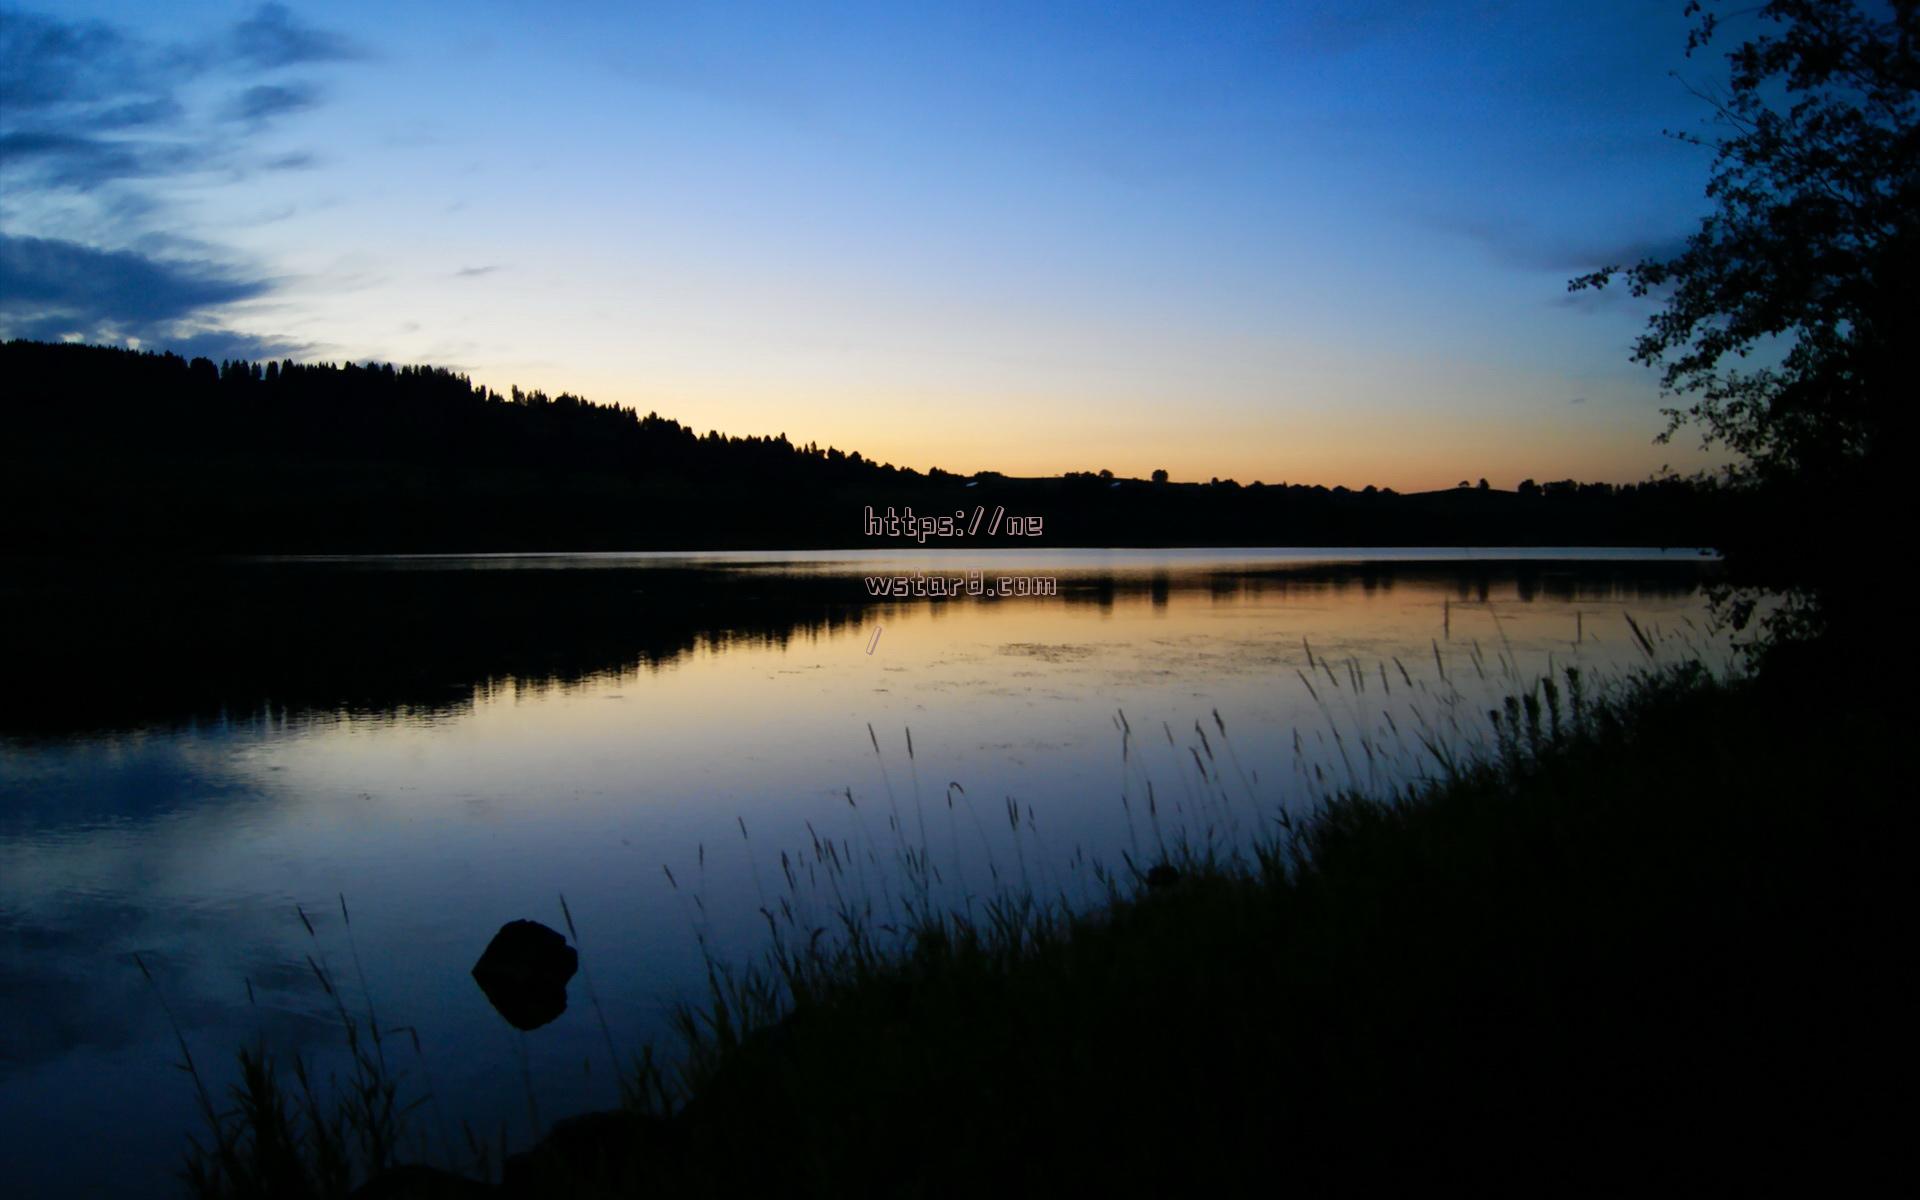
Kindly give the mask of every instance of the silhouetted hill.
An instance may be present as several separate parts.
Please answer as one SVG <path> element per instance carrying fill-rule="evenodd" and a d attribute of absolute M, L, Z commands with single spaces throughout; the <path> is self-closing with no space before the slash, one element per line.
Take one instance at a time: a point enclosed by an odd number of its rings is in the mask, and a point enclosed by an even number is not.
<path fill-rule="evenodd" d="M 1514 493 L 1468 488 L 1413 495 L 1315 486 L 1155 483 L 1088 472 L 1047 479 L 973 478 L 875 463 L 859 454 L 771 437 L 700 435 L 670 418 L 538 391 L 500 394 L 444 368 L 228 362 L 111 348 L 15 341 L 0 345 L 0 552 L 318 552 L 788 548 L 1002 545 L 1059 546 L 1717 544 L 1729 519 L 1727 496 L 1676 480 L 1622 487 L 1564 482 Z M 967 537 L 869 536 L 865 509 L 922 517 L 951 517 Z M 996 516 L 1041 518 L 1041 536 L 1012 536 Z"/>

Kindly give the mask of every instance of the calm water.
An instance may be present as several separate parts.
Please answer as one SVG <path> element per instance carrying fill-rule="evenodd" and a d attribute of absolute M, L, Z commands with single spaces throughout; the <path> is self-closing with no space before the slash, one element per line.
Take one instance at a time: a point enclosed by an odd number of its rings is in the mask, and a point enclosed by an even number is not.
<path fill-rule="evenodd" d="M 925 839 L 951 899 L 987 890 L 993 870 L 1078 897 L 1092 884 L 1083 862 L 1154 842 L 1139 802 L 1152 782 L 1163 826 L 1228 839 L 1278 804 L 1304 805 L 1327 786 L 1400 783 L 1426 770 L 1412 728 L 1463 743 L 1484 736 L 1484 710 L 1513 683 L 1568 664 L 1599 674 L 1644 663 L 1627 613 L 1675 656 L 1690 644 L 1716 652 L 1700 588 L 1714 566 L 1691 552 L 1023 552 L 981 554 L 494 557 L 232 563 L 209 574 L 95 567 L 70 579 L 36 578 L 9 614 L 19 663 L 0 711 L 0 1119 L 25 1194 L 154 1194 L 193 1126 L 192 1095 L 161 1007 L 130 957 L 145 957 L 203 1069 L 224 1084 L 236 1048 L 254 1035 L 336 1064 L 341 1035 L 306 961 L 322 954 L 360 1006 L 355 950 L 383 1023 L 418 1026 L 422 1054 L 402 1042 L 410 1083 L 435 1095 L 418 1124 L 435 1141 L 463 1120 L 522 1144 L 530 1127 L 519 1056 L 529 1057 L 541 1121 L 616 1100 L 603 1039 L 578 976 L 562 1018 L 523 1037 L 499 1019 L 467 972 L 501 923 L 526 916 L 563 928 L 557 897 L 567 895 L 587 969 L 623 1052 L 664 1034 L 663 1008 L 700 979 L 693 894 L 723 955 L 742 958 L 761 947 L 760 898 L 788 894 L 782 850 L 800 873 L 799 900 L 825 914 L 825 885 L 807 881 L 809 829 L 855 848 L 874 904 L 902 886 L 890 858 L 894 806 L 906 841 Z M 1055 596 L 874 601 L 864 577 L 923 572 L 962 579 L 1051 579 Z M 1203 721 L 1232 805 L 1206 802 L 1192 756 Z M 1132 728 L 1132 772 L 1123 769 L 1118 711 Z M 1006 822 L 1009 796 L 1032 818 L 1016 838 Z"/>

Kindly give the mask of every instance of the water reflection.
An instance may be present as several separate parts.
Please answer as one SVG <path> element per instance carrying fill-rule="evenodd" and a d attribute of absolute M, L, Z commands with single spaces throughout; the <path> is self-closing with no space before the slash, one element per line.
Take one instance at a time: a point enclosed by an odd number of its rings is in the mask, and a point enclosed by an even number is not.
<path fill-rule="evenodd" d="M 1537 549 L 1498 559 L 1460 560 L 1407 551 L 1399 558 L 1163 552 L 1100 552 L 892 555 L 500 556 L 269 560 L 145 567 L 132 579 L 101 569 L 16 568 L 14 586 L 0 594 L 0 629 L 13 678 L 0 695 L 0 736 L 27 738 L 146 728 L 272 729 L 320 716 L 406 720 L 463 713 L 505 691 L 565 688 L 667 666 L 704 651 L 825 639 L 906 603 L 872 596 L 861 582 L 866 575 L 961 574 L 970 568 L 1058 580 L 1057 596 L 995 600 L 1100 610 L 1141 601 L 1164 613 L 1177 595 L 1290 602 L 1401 591 L 1484 604 L 1495 593 L 1530 602 L 1620 604 L 1692 592 L 1703 567 L 1685 553 L 1570 561 Z"/>
<path fill-rule="evenodd" d="M 614 1035 L 625 1048 L 664 1034 L 663 1007 L 703 979 L 695 926 L 726 956 L 758 949 L 765 897 L 785 891 L 780 852 L 836 838 L 882 900 L 889 839 L 921 828 L 954 896 L 1021 870 L 1049 891 L 1083 887 L 1082 863 L 1156 836 L 1120 802 L 1156 786 L 1165 822 L 1249 826 L 1258 803 L 1298 803 L 1319 786 L 1393 783 L 1421 770 L 1419 747 L 1389 733 L 1424 720 L 1441 736 L 1470 739 L 1490 697 L 1550 666 L 1607 667 L 1639 660 L 1623 612 L 1659 635 L 1708 644 L 1695 558 L 1495 561 L 1070 552 L 1047 559 L 777 557 L 306 561 L 29 578 L 4 599 L 11 678 L 0 713 L 0 1118 L 28 1146 L 27 1192 L 146 1192 L 175 1160 L 192 1109 L 164 1018 L 129 957 L 145 956 L 201 1060 L 219 1070 L 245 1039 L 336 1054 L 340 1037 L 306 960 L 363 961 L 384 1022 L 420 1027 L 421 1059 L 450 1122 L 526 1134 L 518 1054 L 528 1053 L 544 1118 L 613 1100 L 600 1030 L 571 1009 L 518 1042 L 469 977 L 475 953 L 509 919 L 558 922 L 562 890 Z M 1000 566 L 1061 581 L 1056 598 L 876 603 L 860 583 L 863 572 Z M 1230 735 L 1232 805 L 1215 814 L 1195 777 L 1194 726 L 1217 711 Z M 1122 711 L 1137 740 L 1123 766 L 1115 720 Z M 1008 797 L 1024 815 L 1018 831 L 996 815 Z M 352 900 L 352 943 L 337 906 Z"/>

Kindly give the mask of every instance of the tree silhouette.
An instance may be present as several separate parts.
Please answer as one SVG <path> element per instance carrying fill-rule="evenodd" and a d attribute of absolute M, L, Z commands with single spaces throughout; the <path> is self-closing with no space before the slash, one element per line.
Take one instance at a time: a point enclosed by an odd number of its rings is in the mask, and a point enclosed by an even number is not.
<path fill-rule="evenodd" d="M 1023 479 L 984 469 L 967 477 L 876 463 L 855 450 L 794 444 L 786 434 L 742 437 L 695 430 L 663 416 L 515 386 L 505 396 L 456 373 L 428 366 L 223 362 L 103 347 L 11 341 L 0 348 L 0 553 L 266 553 L 871 547 L 860 518 L 867 508 L 911 507 L 918 516 L 1003 512 L 1044 518 L 1047 547 L 1302 544 L 1446 545 L 1699 544 L 1720 517 L 1717 496 L 1682 484 L 1652 484 L 1626 489 L 1567 481 L 1541 503 L 1521 507 L 1496 492 L 1463 511 L 1451 490 L 1437 498 L 1296 483 L 1244 488 L 1231 478 L 1127 488 L 1108 470 Z M 978 539 L 1011 538 L 986 520 Z"/>
<path fill-rule="evenodd" d="M 1675 257 L 1608 266 L 1570 281 L 1569 290 L 1602 288 L 1619 276 L 1636 296 L 1660 295 L 1662 304 L 1634 345 L 1633 359 L 1659 370 L 1663 391 L 1692 401 L 1670 410 L 1662 441 L 1688 426 L 1736 456 L 1728 472 L 1740 484 L 1771 490 L 1781 527 L 1762 543 L 1736 548 L 1756 578 L 1803 584 L 1810 599 L 1782 631 L 1810 632 L 1822 623 L 1801 621 L 1864 584 L 1856 547 L 1835 532 L 1859 533 L 1857 515 L 1885 504 L 1912 443 L 1912 372 L 1908 363 L 1920 229 L 1919 3 L 1897 0 L 1871 14 L 1850 0 L 1771 0 L 1756 11 L 1763 30 L 1726 55 L 1730 70 L 1725 87 L 1695 91 L 1713 107 L 1718 135 L 1672 135 L 1715 151 L 1706 194 L 1715 206 Z M 1720 22 L 1696 0 L 1686 11 L 1699 17 L 1687 54 L 1711 44 Z"/>

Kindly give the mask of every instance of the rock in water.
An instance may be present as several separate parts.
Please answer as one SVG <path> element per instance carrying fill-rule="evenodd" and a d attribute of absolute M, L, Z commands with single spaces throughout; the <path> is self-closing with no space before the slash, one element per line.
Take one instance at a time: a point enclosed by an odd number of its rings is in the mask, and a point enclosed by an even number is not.
<path fill-rule="evenodd" d="M 566 985 L 578 968 L 578 954 L 557 931 L 532 920 L 516 920 L 502 926 L 470 972 L 500 1016 L 520 1030 L 532 1030 L 550 1022 L 566 1011 Z"/>

